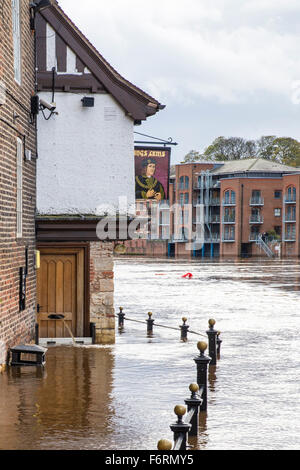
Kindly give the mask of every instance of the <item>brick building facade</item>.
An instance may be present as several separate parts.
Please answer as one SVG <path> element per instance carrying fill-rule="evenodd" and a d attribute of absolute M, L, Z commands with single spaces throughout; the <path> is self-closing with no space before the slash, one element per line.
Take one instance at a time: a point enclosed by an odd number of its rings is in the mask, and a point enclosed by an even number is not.
<path fill-rule="evenodd" d="M 29 0 L 3 0 L 0 5 L 0 74 L 1 90 L 0 113 L 0 276 L 0 365 L 6 362 L 8 348 L 20 342 L 30 341 L 33 337 L 35 320 L 36 286 L 35 257 L 35 224 L 34 220 L 36 196 L 36 126 L 31 114 L 31 97 L 35 90 L 34 57 L 34 37 L 30 28 L 30 15 Z M 23 290 L 23 298 L 19 295 Z M 22 279 L 22 289 L 20 287 Z"/>

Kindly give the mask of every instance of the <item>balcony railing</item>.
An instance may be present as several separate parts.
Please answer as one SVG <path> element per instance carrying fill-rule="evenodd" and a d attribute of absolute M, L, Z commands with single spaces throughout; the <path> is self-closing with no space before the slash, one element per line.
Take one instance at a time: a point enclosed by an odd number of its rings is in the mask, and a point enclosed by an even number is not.
<path fill-rule="evenodd" d="M 235 217 L 233 216 L 224 216 L 223 219 L 223 224 L 235 224 Z"/>
<path fill-rule="evenodd" d="M 286 197 L 284 198 L 285 204 L 296 204 L 297 200 L 296 202 L 296 196 L 289 196 L 291 197 Z"/>
<path fill-rule="evenodd" d="M 235 206 L 236 204 L 236 200 L 234 199 L 223 199 L 223 206 Z"/>
<path fill-rule="evenodd" d="M 211 198 L 210 201 L 210 205 L 213 206 L 220 206 L 220 198 Z"/>
<path fill-rule="evenodd" d="M 212 234 L 212 236 L 210 237 L 205 237 L 205 243 L 220 243 L 220 235 L 218 234 Z"/>
<path fill-rule="evenodd" d="M 252 224 L 263 224 L 264 222 L 264 218 L 261 216 L 257 216 L 251 215 L 250 218 L 249 223 Z"/>
<path fill-rule="evenodd" d="M 286 242 L 295 242 L 296 240 L 296 234 L 286 234 L 284 240 Z"/>
<path fill-rule="evenodd" d="M 296 220 L 296 215 L 286 215 L 284 219 L 284 223 L 294 223 L 298 222 Z"/>
<path fill-rule="evenodd" d="M 224 243 L 230 243 L 235 242 L 235 236 L 223 236 L 222 241 Z"/>
<path fill-rule="evenodd" d="M 212 217 L 211 215 L 209 219 L 210 223 L 218 223 L 216 224 L 220 223 L 220 216 L 218 215 L 213 215 Z"/>
<path fill-rule="evenodd" d="M 258 242 L 256 241 L 260 240 L 261 236 L 261 234 L 259 233 L 250 233 L 249 240 L 251 242 Z"/>
<path fill-rule="evenodd" d="M 264 204 L 264 199 L 261 197 L 252 197 L 250 200 L 250 206 L 263 206 Z"/>

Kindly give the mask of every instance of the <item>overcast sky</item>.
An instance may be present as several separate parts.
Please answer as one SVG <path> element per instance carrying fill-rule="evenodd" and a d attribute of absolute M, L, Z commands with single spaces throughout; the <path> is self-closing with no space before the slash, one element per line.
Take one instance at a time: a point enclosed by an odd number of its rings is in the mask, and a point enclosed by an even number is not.
<path fill-rule="evenodd" d="M 60 5 L 105 58 L 119 73 L 168 107 L 135 129 L 139 132 L 167 139 L 171 136 L 179 145 L 173 151 L 173 163 L 180 162 L 191 149 L 202 151 L 218 136 L 238 136 L 255 139 L 263 135 L 290 136 L 300 140 L 300 0 L 186 0 L 181 2 L 172 0 L 112 0 L 108 2 L 97 0 L 59 0 Z"/>

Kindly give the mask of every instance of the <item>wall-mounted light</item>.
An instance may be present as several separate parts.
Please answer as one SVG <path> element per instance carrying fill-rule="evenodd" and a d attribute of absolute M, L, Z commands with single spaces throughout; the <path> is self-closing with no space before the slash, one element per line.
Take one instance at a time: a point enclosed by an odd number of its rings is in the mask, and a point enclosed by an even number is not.
<path fill-rule="evenodd" d="M 91 97 L 85 97 L 81 100 L 82 102 L 82 106 L 85 107 L 94 107 L 95 103 L 95 98 Z"/>

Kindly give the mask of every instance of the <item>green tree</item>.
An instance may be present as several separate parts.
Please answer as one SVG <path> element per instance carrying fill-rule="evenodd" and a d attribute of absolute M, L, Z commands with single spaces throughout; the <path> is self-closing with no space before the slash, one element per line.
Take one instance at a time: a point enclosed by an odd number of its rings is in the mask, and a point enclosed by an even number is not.
<path fill-rule="evenodd" d="M 274 139 L 274 148 L 273 159 L 283 164 L 291 166 L 296 167 L 300 166 L 300 143 L 295 139 L 288 137 L 283 137 Z"/>
<path fill-rule="evenodd" d="M 227 138 L 220 136 L 211 143 L 205 150 L 203 154 L 197 151 L 193 150 L 187 154 L 183 163 L 196 162 L 201 160 L 208 161 L 224 161 L 237 160 L 245 158 L 262 158 L 295 167 L 300 167 L 300 143 L 295 139 L 289 137 L 263 136 L 259 139 L 255 140 L 248 140 L 238 137 L 233 137 Z"/>
<path fill-rule="evenodd" d="M 194 150 L 191 150 L 185 157 L 184 161 L 181 163 L 192 163 L 201 160 L 203 156 L 202 154 Z"/>
<path fill-rule="evenodd" d="M 222 136 L 214 140 L 214 142 L 205 150 L 204 155 L 206 160 L 220 161 L 224 161 L 237 160 L 245 158 L 255 157 L 256 151 L 256 145 L 255 141 L 249 140 L 244 139 L 239 137 L 232 137 L 226 138 Z"/>

